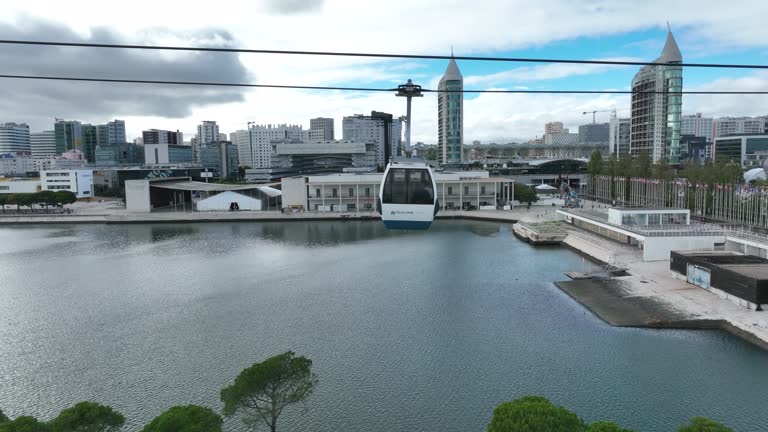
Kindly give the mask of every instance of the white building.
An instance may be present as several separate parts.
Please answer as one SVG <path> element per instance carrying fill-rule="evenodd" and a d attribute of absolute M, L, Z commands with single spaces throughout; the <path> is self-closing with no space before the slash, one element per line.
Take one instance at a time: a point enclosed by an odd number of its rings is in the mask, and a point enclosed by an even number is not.
<path fill-rule="evenodd" d="M 334 118 L 321 118 L 315 118 L 310 120 L 309 139 L 311 141 L 330 141 L 334 140 Z"/>
<path fill-rule="evenodd" d="M 614 111 L 609 123 L 609 153 L 618 157 L 624 154 L 630 154 L 630 135 L 631 119 L 627 118 L 617 118 Z"/>
<path fill-rule="evenodd" d="M 360 114 L 344 117 L 342 122 L 343 128 L 343 141 L 349 141 L 373 143 L 376 145 L 376 164 L 380 165 L 384 167 L 390 158 L 396 156 L 401 142 L 402 128 L 402 122 L 389 114 L 373 111 L 371 116 Z"/>
<path fill-rule="evenodd" d="M 699 137 L 706 137 L 707 142 L 711 142 L 713 138 L 713 118 L 703 117 L 701 113 L 697 113 L 693 115 L 683 115 L 681 118 L 681 125 L 680 127 L 681 135 L 693 135 Z"/>
<path fill-rule="evenodd" d="M 579 142 L 579 133 L 551 133 L 549 134 L 545 134 L 545 139 L 544 143 L 550 145 L 560 145 L 575 144 Z"/>
<path fill-rule="evenodd" d="M 49 170 L 40 172 L 41 191 L 50 190 L 54 191 L 67 190 L 75 193 L 78 198 L 93 197 L 93 171 L 89 170 Z"/>
<path fill-rule="evenodd" d="M 189 164 L 193 163 L 193 150 L 191 146 L 183 145 L 161 144 L 144 144 L 145 165 Z"/>
<path fill-rule="evenodd" d="M 45 159 L 54 158 L 56 155 L 56 144 L 55 133 L 52 129 L 51 131 L 46 131 L 34 133 L 31 134 L 31 145 L 32 157 L 35 159 Z"/>
<path fill-rule="evenodd" d="M 545 123 L 545 134 L 554 134 L 569 133 L 569 129 L 563 127 L 563 123 L 558 121 L 553 122 Z"/>
<path fill-rule="evenodd" d="M 197 144 L 207 144 L 213 141 L 220 141 L 220 136 L 219 127 L 215 121 L 204 121 L 199 125 L 197 127 Z"/>
<path fill-rule="evenodd" d="M 31 152 L 31 144 L 29 126 L 26 124 L 6 123 L 4 124 L 0 124 L 0 153 Z"/>
<path fill-rule="evenodd" d="M 768 133 L 768 115 L 761 117 L 738 117 L 740 118 L 727 117 L 719 118 L 714 120 L 714 137 L 718 138 L 731 135 L 752 135 Z"/>
<path fill-rule="evenodd" d="M 0 176 L 23 176 L 30 172 L 36 171 L 34 162 L 29 151 L 25 154 L 17 153 L 16 154 L 6 153 L 0 153 Z"/>
<path fill-rule="evenodd" d="M 41 184 L 39 179 L 30 180 L 12 179 L 6 179 L 0 178 L 0 194 L 30 193 L 35 193 L 41 190 Z"/>
<path fill-rule="evenodd" d="M 293 125 L 281 124 L 279 125 L 251 125 L 249 130 L 239 130 L 234 133 L 234 139 L 232 142 L 237 145 L 240 165 L 255 168 L 271 168 L 271 154 L 272 150 L 271 141 L 285 139 L 302 140 L 306 139 L 306 132 L 301 125 Z"/>

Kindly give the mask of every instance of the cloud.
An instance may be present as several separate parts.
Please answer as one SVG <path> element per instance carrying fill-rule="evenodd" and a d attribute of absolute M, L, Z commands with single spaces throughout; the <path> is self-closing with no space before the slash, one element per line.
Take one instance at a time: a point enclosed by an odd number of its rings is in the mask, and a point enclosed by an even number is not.
<path fill-rule="evenodd" d="M 285 14 L 289 14 L 302 13 L 320 10 L 325 0 L 267 0 L 267 7 L 270 12 Z"/>
<path fill-rule="evenodd" d="M 604 72 L 625 69 L 630 66 L 616 66 L 596 64 L 546 64 L 544 65 L 519 67 L 496 73 L 484 75 L 471 75 L 464 78 L 464 83 L 469 86 L 481 84 L 485 86 L 511 82 L 523 82 L 540 81 L 561 79 L 576 76 L 590 75 Z M 604 58 L 595 60 L 616 61 L 643 61 L 639 59 L 628 57 L 617 57 L 615 58 Z"/>
<path fill-rule="evenodd" d="M 9 80 L 3 82 L 3 96 L 0 100 L 0 112 L 6 118 L 10 116 L 33 123 L 46 122 L 49 128 L 54 116 L 91 121 L 103 121 L 114 116 L 144 115 L 177 118 L 189 116 L 197 105 L 220 104 L 243 101 L 243 89 L 225 88 L 45 81 Z M 0 50 L 0 61 L 6 74 L 187 81 L 244 82 L 249 81 L 249 73 L 236 55 L 198 52 L 182 53 L 131 50 L 9 45 L 1 45 Z M 80 36 L 66 27 L 38 20 L 27 20 L 16 25 L 0 24 L 0 38 L 7 39 L 113 43 L 153 43 L 152 39 L 182 41 L 187 44 L 210 46 L 224 46 L 232 43 L 233 37 L 227 31 L 213 29 L 194 32 L 146 31 L 141 40 L 127 40 L 112 30 L 102 28 L 92 29 L 90 37 Z"/>

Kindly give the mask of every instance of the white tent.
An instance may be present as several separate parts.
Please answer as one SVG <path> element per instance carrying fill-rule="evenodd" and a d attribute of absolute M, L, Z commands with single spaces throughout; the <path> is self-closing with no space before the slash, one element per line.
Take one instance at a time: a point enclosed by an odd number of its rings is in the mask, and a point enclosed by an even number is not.
<path fill-rule="evenodd" d="M 762 168 L 753 168 L 744 173 L 744 182 L 748 183 L 754 180 L 766 180 L 766 171 Z"/>
<path fill-rule="evenodd" d="M 262 210 L 262 205 L 261 200 L 256 198 L 251 197 L 232 191 L 225 191 L 197 202 L 197 211 L 229 211 L 232 203 L 237 203 L 239 210 Z"/>
<path fill-rule="evenodd" d="M 557 190 L 557 188 L 550 185 L 545 184 L 541 184 L 539 185 L 538 185 L 534 188 L 538 191 L 553 191 Z"/>

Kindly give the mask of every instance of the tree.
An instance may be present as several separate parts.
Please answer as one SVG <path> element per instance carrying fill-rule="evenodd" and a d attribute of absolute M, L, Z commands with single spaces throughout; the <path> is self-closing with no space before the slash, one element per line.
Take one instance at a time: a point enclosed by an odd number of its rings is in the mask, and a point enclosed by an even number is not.
<path fill-rule="evenodd" d="M 527 396 L 510 402 L 502 403 L 494 409 L 492 420 L 488 426 L 488 432 L 586 432 L 586 427 L 582 420 L 574 413 L 564 408 L 555 405 L 545 398 L 540 396 Z"/>
<path fill-rule="evenodd" d="M 10 421 L 10 420 L 0 409 L 0 424 Z M 0 198 L 2 197 L 1 195 Z"/>
<path fill-rule="evenodd" d="M 93 402 L 80 402 L 73 406 L 62 411 L 51 423 L 54 432 L 116 432 L 124 425 L 125 419 L 123 415 L 107 406 L 103 406 Z"/>
<path fill-rule="evenodd" d="M 589 161 L 587 165 L 587 171 L 593 179 L 596 176 L 601 174 L 603 170 L 603 161 L 601 153 L 595 149 L 592 153 Z"/>
<path fill-rule="evenodd" d="M 314 387 L 317 383 L 317 377 L 311 372 L 312 361 L 302 356 L 296 357 L 294 353 L 289 351 L 269 358 L 244 370 L 239 374 L 234 383 L 221 391 L 221 399 L 224 404 L 224 416 L 231 416 L 241 410 L 245 416 L 244 421 L 250 425 L 255 426 L 263 421 L 271 431 L 275 432 L 278 418 L 284 409 L 288 406 L 305 400 L 312 392 Z"/>
<path fill-rule="evenodd" d="M 10 421 L 0 423 L 0 432 L 50 432 L 51 430 L 47 424 L 39 421 L 33 417 L 27 416 L 22 416 Z"/>
<path fill-rule="evenodd" d="M 694 417 L 691 421 L 689 425 L 683 426 L 678 428 L 678 432 L 733 432 L 732 429 L 725 426 L 710 419 L 701 417 Z"/>
<path fill-rule="evenodd" d="M 635 176 L 643 178 L 649 177 L 651 173 L 651 168 L 652 162 L 647 151 L 644 150 L 639 152 L 635 165 Z"/>
<path fill-rule="evenodd" d="M 520 183 L 514 183 L 514 198 L 520 202 L 526 202 L 529 204 L 538 201 L 538 197 L 536 191 L 532 188 Z"/>
<path fill-rule="evenodd" d="M 600 421 L 591 424 L 587 427 L 586 432 L 634 432 L 631 430 L 622 428 L 617 424 L 613 422 L 605 421 Z"/>
<path fill-rule="evenodd" d="M 71 204 L 77 201 L 77 197 L 75 193 L 65 190 L 55 191 L 55 200 L 57 204 L 62 205 Z"/>
<path fill-rule="evenodd" d="M 193 405 L 187 405 L 185 406 L 174 406 L 155 418 L 147 425 L 142 430 L 142 432 L 221 432 L 222 418 L 212 410 L 210 408 Z"/>

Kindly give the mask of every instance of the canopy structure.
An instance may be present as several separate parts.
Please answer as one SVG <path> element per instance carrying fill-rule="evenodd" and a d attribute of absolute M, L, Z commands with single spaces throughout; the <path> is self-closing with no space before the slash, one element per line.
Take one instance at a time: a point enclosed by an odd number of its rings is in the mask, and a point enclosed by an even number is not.
<path fill-rule="evenodd" d="M 542 184 L 535 186 L 535 188 L 538 191 L 556 191 L 557 189 L 556 187 L 546 184 Z"/>
<path fill-rule="evenodd" d="M 755 180 L 766 180 L 767 177 L 764 168 L 753 168 L 744 173 L 744 182 L 748 183 Z"/>
<path fill-rule="evenodd" d="M 236 210 L 262 210 L 262 203 L 260 199 L 250 197 L 234 191 L 225 191 L 205 199 L 198 201 L 196 205 L 198 211 L 219 211 L 234 210 L 233 204 L 236 204 Z"/>

